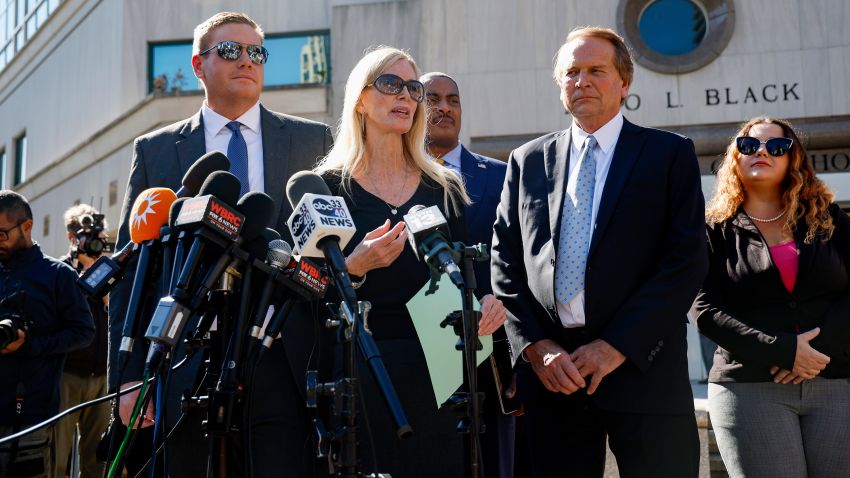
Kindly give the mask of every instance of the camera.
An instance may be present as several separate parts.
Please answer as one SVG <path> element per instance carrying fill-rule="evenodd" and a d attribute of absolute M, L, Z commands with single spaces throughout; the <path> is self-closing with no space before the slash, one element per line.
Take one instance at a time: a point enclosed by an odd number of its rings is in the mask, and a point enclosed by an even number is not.
<path fill-rule="evenodd" d="M 81 216 L 79 220 L 80 228 L 74 234 L 78 242 L 76 250 L 77 254 L 83 253 L 92 258 L 96 258 L 105 253 L 110 253 L 114 251 L 114 243 L 105 240 L 100 237 L 104 229 L 104 221 L 105 215 L 101 214 L 86 214 Z"/>
<path fill-rule="evenodd" d="M 25 330 L 26 325 L 20 316 L 13 314 L 0 314 L 0 350 L 5 349 L 10 343 L 15 342 L 18 338 L 18 329 Z"/>
<path fill-rule="evenodd" d="M 10 343 L 15 342 L 18 338 L 18 329 L 27 331 L 27 322 L 22 318 L 23 303 L 26 295 L 22 292 L 16 292 L 0 301 L 0 350 L 5 349 Z"/>

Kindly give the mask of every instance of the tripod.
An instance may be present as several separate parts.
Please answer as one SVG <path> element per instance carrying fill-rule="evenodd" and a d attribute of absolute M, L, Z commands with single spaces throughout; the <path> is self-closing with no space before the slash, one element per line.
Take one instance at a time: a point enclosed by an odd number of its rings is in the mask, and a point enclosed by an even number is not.
<path fill-rule="evenodd" d="M 458 337 L 455 349 L 462 352 L 462 362 L 464 381 L 463 391 L 455 393 L 447 401 L 455 411 L 458 417 L 457 430 L 464 435 L 464 446 L 467 457 L 466 476 L 470 478 L 479 478 L 482 473 L 480 434 L 485 432 L 481 419 L 481 408 L 485 394 L 478 392 L 477 379 L 477 351 L 482 350 L 483 346 L 478 339 L 478 323 L 482 314 L 474 309 L 474 291 L 477 285 L 473 267 L 474 262 L 487 260 L 489 256 L 484 249 L 484 245 L 466 246 L 461 243 L 452 243 L 453 255 L 462 262 L 463 287 L 461 291 L 462 297 L 462 310 L 452 312 L 440 323 L 440 327 L 451 326 Z"/>
<path fill-rule="evenodd" d="M 343 340 L 343 377 L 333 382 L 319 383 L 317 371 L 308 371 L 307 376 L 307 407 L 317 409 L 319 397 L 330 397 L 332 404 L 330 421 L 334 426 L 333 431 L 328 430 L 323 420 L 314 420 L 317 442 L 317 457 L 329 459 L 331 475 L 348 478 L 367 476 L 390 478 L 387 474 L 361 475 L 358 451 L 358 393 L 359 387 L 357 375 L 356 348 L 360 351 L 383 395 L 396 426 L 396 435 L 401 439 L 409 437 L 413 431 L 405 415 L 382 360 L 380 353 L 370 334 L 365 330 L 364 325 L 371 306 L 368 302 L 356 301 L 356 309 L 352 309 L 345 300 L 337 307 L 333 304 L 327 304 L 334 317 L 327 322 L 327 327 L 340 327 Z"/>

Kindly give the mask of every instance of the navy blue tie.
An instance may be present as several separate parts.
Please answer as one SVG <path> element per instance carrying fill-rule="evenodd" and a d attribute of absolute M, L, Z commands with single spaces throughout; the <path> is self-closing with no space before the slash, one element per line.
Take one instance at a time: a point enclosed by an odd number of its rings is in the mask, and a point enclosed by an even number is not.
<path fill-rule="evenodd" d="M 241 184 L 240 196 L 250 191 L 248 171 L 248 156 L 247 145 L 243 136 L 240 131 L 241 123 L 237 121 L 231 121 L 225 126 L 233 132 L 228 145 L 227 155 L 230 162 L 230 172 L 234 174 L 239 180 Z"/>

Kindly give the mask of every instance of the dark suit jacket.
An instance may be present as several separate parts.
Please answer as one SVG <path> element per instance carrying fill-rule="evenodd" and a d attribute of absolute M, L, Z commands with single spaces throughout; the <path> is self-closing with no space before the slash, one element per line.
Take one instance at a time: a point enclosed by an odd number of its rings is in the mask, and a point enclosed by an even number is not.
<path fill-rule="evenodd" d="M 489 246 L 492 242 L 493 228 L 506 170 L 506 163 L 473 153 L 461 145 L 461 171 L 467 192 L 473 202 L 466 207 L 465 214 L 469 236 L 469 244 L 485 243 Z M 492 293 L 489 261 L 475 263 L 475 270 L 477 285 L 476 295 L 481 296 Z"/>
<path fill-rule="evenodd" d="M 633 413 L 685 413 L 694 410 L 686 361 L 686 315 L 707 270 L 704 234 L 704 204 L 693 143 L 688 139 L 668 132 L 640 127 L 624 121 L 604 188 L 588 254 L 585 282 L 586 332 L 591 339 L 602 338 L 626 356 L 626 362 L 604 379 L 592 399 L 600 409 Z M 535 139 L 512 152 L 494 230 L 492 265 L 493 290 L 509 311 L 506 326 L 515 361 L 527 345 L 547 338 L 566 343 L 556 307 L 554 272 L 570 150 L 570 131 L 566 130 Z"/>
<path fill-rule="evenodd" d="M 289 177 L 297 171 L 310 169 L 330 149 L 333 140 L 328 125 L 270 111 L 261 106 L 261 127 L 263 147 L 264 179 L 264 191 L 275 201 L 278 211 L 271 222 L 286 240 L 292 243 L 285 222 L 293 211 L 285 196 L 285 186 Z M 166 187 L 177 190 L 186 171 L 206 150 L 202 116 L 200 111 L 192 117 L 139 137 L 135 141 L 130 175 L 122 207 L 117 244 L 119 248 L 129 241 L 128 221 L 131 207 L 139 193 L 150 187 Z M 114 389 L 117 385 L 116 361 L 133 274 L 129 273 L 115 286 L 110 295 L 110 319 L 109 388 Z M 122 378 L 123 383 L 141 379 L 145 360 L 143 323 L 133 353 Z M 130 264 L 129 271 L 135 267 Z"/>
<path fill-rule="evenodd" d="M 850 378 L 850 275 L 847 268 L 850 263 L 850 218 L 834 203 L 829 209 L 836 229 L 830 241 L 815 240 L 810 245 L 804 242 L 807 229 L 804 219 L 799 222 L 793 235 L 798 251 L 798 271 L 793 292 L 788 292 L 771 257 L 769 249 L 758 229 L 742 211 L 727 221 L 707 226 L 709 273 L 696 301 L 699 330 L 719 345 L 709 377 L 712 382 L 757 382 L 773 380 L 770 368 L 776 365 L 791 371 L 795 360 L 798 334 L 820 326 L 821 332 L 810 344 L 833 359 L 821 375 L 828 378 Z"/>

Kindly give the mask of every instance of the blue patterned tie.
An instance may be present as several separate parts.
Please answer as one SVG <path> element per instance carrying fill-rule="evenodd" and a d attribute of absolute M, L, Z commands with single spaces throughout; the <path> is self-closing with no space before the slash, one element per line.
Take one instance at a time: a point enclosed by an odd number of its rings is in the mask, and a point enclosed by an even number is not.
<path fill-rule="evenodd" d="M 578 159 L 578 172 L 575 184 L 575 190 L 571 192 L 569 186 L 565 194 L 557 255 L 557 264 L 555 274 L 556 297 L 559 302 L 566 304 L 585 288 L 585 269 L 592 228 L 591 224 L 593 200 L 596 178 L 596 161 L 594 157 L 594 150 L 597 143 L 593 136 L 588 136 Z"/>
<path fill-rule="evenodd" d="M 241 183 L 240 197 L 250 190 L 248 171 L 248 158 L 247 145 L 243 136 L 240 131 L 241 123 L 237 121 L 231 121 L 225 126 L 233 132 L 228 145 L 227 155 L 230 162 L 230 172 L 234 174 Z"/>

